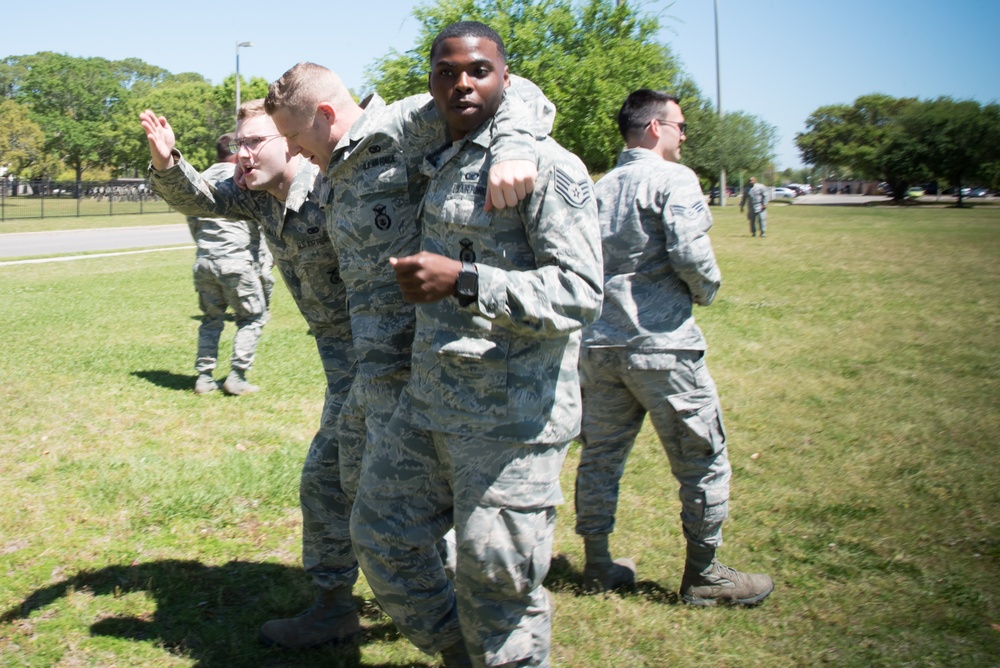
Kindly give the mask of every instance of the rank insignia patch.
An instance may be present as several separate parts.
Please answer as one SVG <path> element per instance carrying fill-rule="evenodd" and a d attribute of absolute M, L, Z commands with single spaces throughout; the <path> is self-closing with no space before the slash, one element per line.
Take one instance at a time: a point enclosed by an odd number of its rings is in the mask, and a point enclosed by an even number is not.
<path fill-rule="evenodd" d="M 705 204 L 700 201 L 689 207 L 686 207 L 682 205 L 670 205 L 670 212 L 676 217 L 685 217 L 690 219 L 694 219 L 705 211 Z"/>
<path fill-rule="evenodd" d="M 555 190 L 567 203 L 576 208 L 581 208 L 590 200 L 591 194 L 590 183 L 586 180 L 576 182 L 568 174 L 557 167 L 555 170 Z"/>

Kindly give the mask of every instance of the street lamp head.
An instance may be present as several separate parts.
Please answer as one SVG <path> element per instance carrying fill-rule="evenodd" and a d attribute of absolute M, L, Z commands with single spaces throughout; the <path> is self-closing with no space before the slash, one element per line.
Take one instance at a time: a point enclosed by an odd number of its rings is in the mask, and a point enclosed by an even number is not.
<path fill-rule="evenodd" d="M 237 43 L 237 47 L 252 47 L 254 46 L 253 42 L 247 41 L 243 41 L 245 42 L 239 42 Z"/>

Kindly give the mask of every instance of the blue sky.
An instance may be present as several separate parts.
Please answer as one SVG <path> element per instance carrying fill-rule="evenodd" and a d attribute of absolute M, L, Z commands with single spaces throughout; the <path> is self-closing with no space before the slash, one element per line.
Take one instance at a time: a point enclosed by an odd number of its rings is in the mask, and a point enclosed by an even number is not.
<path fill-rule="evenodd" d="M 984 103 L 1000 100 L 1000 38 L 1000 1 L 996 0 L 754 0 L 718 0 L 723 109 L 740 110 L 759 116 L 779 129 L 778 168 L 801 166 L 793 141 L 809 114 L 823 104 L 850 103 L 860 95 L 877 91 L 895 96 L 972 98 Z M 306 59 L 333 68 L 356 91 L 363 87 L 365 67 L 393 47 L 401 51 L 412 47 L 419 26 L 410 13 L 414 2 L 398 0 L 282 4 L 260 0 L 179 0 L 151 5 L 121 0 L 93 0 L 83 3 L 56 0 L 43 3 L 7 2 L 0 12 L 4 26 L 0 57 L 47 51 L 112 59 L 136 57 L 175 73 L 195 70 L 216 84 L 235 71 L 235 42 L 252 41 L 256 46 L 240 50 L 240 74 L 273 80 L 293 64 Z M 662 19 L 661 41 L 669 45 L 699 86 L 714 100 L 716 92 L 714 0 L 644 0 L 644 10 Z"/>

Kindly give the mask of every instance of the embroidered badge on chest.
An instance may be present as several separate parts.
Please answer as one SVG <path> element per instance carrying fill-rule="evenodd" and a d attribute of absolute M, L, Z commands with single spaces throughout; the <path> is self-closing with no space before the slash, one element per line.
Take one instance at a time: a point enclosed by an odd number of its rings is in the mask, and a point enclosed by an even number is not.
<path fill-rule="evenodd" d="M 461 249 L 459 252 L 459 261 L 473 263 L 476 261 L 476 254 L 473 249 L 473 241 L 467 238 L 460 240 Z"/>
<path fill-rule="evenodd" d="M 555 190 L 568 204 L 576 208 L 582 208 L 590 199 L 591 192 L 588 180 L 574 181 L 572 177 L 558 167 L 555 170 Z"/>
<path fill-rule="evenodd" d="M 386 212 L 386 205 L 376 205 L 373 209 L 376 215 L 374 219 L 374 224 L 376 228 L 382 231 L 388 230 L 392 224 L 392 220 Z"/>

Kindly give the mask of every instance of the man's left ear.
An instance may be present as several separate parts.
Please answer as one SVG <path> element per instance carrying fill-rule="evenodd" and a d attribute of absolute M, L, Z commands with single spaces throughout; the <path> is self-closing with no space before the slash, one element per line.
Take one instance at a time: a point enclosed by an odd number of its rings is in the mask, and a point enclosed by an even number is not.
<path fill-rule="evenodd" d="M 510 85 L 510 81 L 509 70 L 507 65 L 505 65 L 504 68 L 503 78 L 504 82 L 504 89 L 508 88 Z"/>
<path fill-rule="evenodd" d="M 317 106 L 317 113 L 325 118 L 329 126 L 335 125 L 337 113 L 333 105 L 327 101 L 321 101 Z"/>

